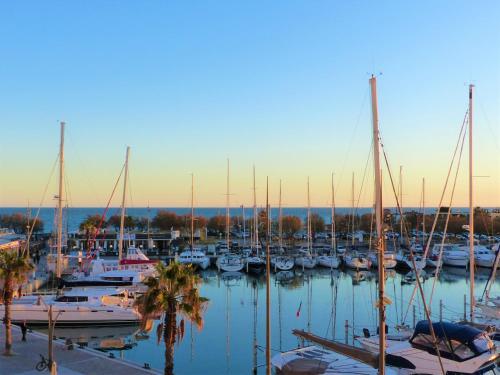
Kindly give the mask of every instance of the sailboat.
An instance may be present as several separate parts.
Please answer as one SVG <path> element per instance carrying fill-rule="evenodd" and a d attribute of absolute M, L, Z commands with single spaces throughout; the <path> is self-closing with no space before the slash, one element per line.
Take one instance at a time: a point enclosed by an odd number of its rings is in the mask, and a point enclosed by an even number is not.
<path fill-rule="evenodd" d="M 218 268 L 225 272 L 239 272 L 244 268 L 245 264 L 242 257 L 240 255 L 232 253 L 228 253 L 218 257 L 216 264 Z M 229 198 L 230 194 L 229 185 L 229 158 L 227 161 L 227 174 L 226 209 L 226 245 L 229 250 L 230 248 L 230 223 Z"/>
<path fill-rule="evenodd" d="M 303 246 L 299 251 L 299 255 L 295 260 L 295 264 L 299 267 L 310 269 L 314 268 L 317 264 L 316 258 L 312 256 L 311 247 L 312 236 L 311 231 L 311 218 L 309 186 L 309 177 L 307 183 L 307 198 L 308 202 L 307 213 L 307 246 L 304 248 Z"/>
<path fill-rule="evenodd" d="M 332 172 L 331 187 L 332 202 L 331 209 L 331 250 L 329 255 L 322 255 L 318 257 L 318 262 L 321 266 L 333 269 L 339 268 L 340 261 L 337 255 L 336 248 L 335 211 L 335 194 L 333 178 L 333 174 Z"/>
<path fill-rule="evenodd" d="M 99 252 L 97 252 L 97 258 L 90 260 L 86 269 L 82 270 L 75 270 L 72 275 L 59 279 L 60 287 L 91 286 L 125 286 L 140 283 L 146 278 L 156 274 L 155 264 L 159 261 L 149 259 L 140 249 L 130 246 L 127 250 L 125 258 L 123 256 L 124 223 L 125 215 L 125 205 L 127 188 L 129 155 L 130 155 L 130 147 L 127 146 L 124 170 L 125 171 L 124 178 L 121 210 L 119 244 L 119 253 L 118 260 L 104 260 L 99 257 Z"/>
<path fill-rule="evenodd" d="M 424 306 L 428 320 L 419 322 L 410 340 L 401 342 L 393 343 L 386 340 L 385 325 L 385 306 L 387 299 L 385 295 L 385 267 L 379 267 L 378 299 L 377 304 L 379 312 L 379 329 L 377 353 L 345 344 L 341 344 L 303 331 L 296 330 L 292 331 L 296 336 L 353 359 L 354 363 L 363 363 L 374 368 L 378 368 L 378 374 L 390 373 L 392 367 L 399 374 L 478 374 L 495 373 L 496 363 L 499 358 L 499 352 L 492 341 L 485 332 L 472 327 L 467 327 L 452 323 L 432 323 L 424 299 Z M 382 234 L 382 196 L 379 153 L 378 115 L 376 102 L 376 78 L 372 76 L 370 80 L 372 96 L 373 125 L 374 131 L 373 139 L 375 144 L 374 151 L 376 198 L 376 215 L 379 255 L 379 264 L 383 262 L 385 244 Z M 325 361 L 326 353 L 320 353 L 323 355 L 296 357 L 291 361 L 287 361 L 284 355 L 276 355 L 276 363 L 282 366 L 284 360 L 289 367 L 285 373 L 290 374 L 308 373 L 302 369 L 307 365 L 311 370 L 313 365 L 322 370 L 313 373 L 336 373 L 327 370 L 329 366 L 335 363 L 333 359 Z M 298 354 L 300 349 L 289 353 Z M 348 369 L 347 373 L 358 373 Z M 421 284 L 417 281 L 421 293 Z M 386 363 L 389 367 L 386 373 Z"/>
<path fill-rule="evenodd" d="M 179 263 L 186 264 L 190 264 L 194 267 L 200 268 L 204 270 L 208 268 L 210 264 L 210 260 L 203 251 L 199 249 L 195 249 L 194 244 L 194 173 L 191 176 L 191 216 L 190 239 L 190 243 L 189 250 L 181 252 L 178 259 Z"/>
<path fill-rule="evenodd" d="M 255 165 L 253 168 L 253 224 L 253 241 L 251 246 L 252 250 L 251 254 L 245 259 L 247 267 L 248 272 L 258 275 L 264 272 L 265 266 L 265 262 L 260 255 L 260 246 L 258 238 L 258 217 L 256 199 L 256 194 L 255 171 Z"/>
<path fill-rule="evenodd" d="M 295 264 L 293 258 L 285 255 L 272 256 L 270 261 L 271 265 L 275 272 L 282 271 L 288 271 L 292 270 Z M 284 253 L 282 223 L 282 190 L 281 181 L 280 179 L 279 192 L 279 204 L 278 227 L 278 253 L 282 254 Z"/>

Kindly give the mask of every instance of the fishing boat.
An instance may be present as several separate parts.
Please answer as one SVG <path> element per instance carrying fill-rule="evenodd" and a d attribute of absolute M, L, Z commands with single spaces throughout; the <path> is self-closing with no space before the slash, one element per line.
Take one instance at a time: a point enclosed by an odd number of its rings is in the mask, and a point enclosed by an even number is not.
<path fill-rule="evenodd" d="M 87 290 L 79 289 L 68 291 L 58 296 L 29 296 L 16 301 L 11 306 L 12 322 L 16 324 L 26 321 L 28 325 L 47 325 L 49 317 L 48 312 L 49 306 L 52 306 L 53 319 L 57 319 L 57 326 L 79 326 L 136 325 L 140 321 L 141 317 L 137 310 L 129 304 L 124 298 L 122 303 L 121 292 L 105 289 L 98 289 L 92 288 Z M 4 305 L 0 305 L 0 314 L 4 315 Z"/>

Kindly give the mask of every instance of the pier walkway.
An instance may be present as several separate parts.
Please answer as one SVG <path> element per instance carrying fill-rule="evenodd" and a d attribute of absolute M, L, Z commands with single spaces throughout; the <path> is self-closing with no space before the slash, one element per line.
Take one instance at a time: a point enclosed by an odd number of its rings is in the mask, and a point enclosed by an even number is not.
<path fill-rule="evenodd" d="M 54 340 L 54 354 L 58 372 L 59 375 L 145 375 L 158 374 L 157 371 L 144 369 L 133 363 L 122 360 L 110 358 L 106 355 L 93 350 L 76 348 L 72 350 L 68 350 L 62 342 Z M 49 374 L 48 369 L 43 372 L 39 372 L 34 368 L 40 359 L 39 353 L 48 358 L 48 340 L 47 336 L 36 332 L 28 332 L 26 342 L 21 341 L 22 334 L 18 326 L 12 326 L 14 356 L 7 357 L 2 355 L 5 344 L 5 333 L 4 326 L 0 324 L 0 374 L 5 375 L 24 375 Z"/>

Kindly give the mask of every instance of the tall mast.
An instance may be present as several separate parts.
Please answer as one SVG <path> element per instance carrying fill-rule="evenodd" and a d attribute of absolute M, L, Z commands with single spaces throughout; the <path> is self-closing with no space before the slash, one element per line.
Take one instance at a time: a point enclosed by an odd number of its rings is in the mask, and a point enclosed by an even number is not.
<path fill-rule="evenodd" d="M 128 167 L 130 150 L 130 146 L 127 146 L 126 152 L 124 178 L 123 186 L 123 190 L 121 206 L 120 228 L 119 243 L 119 250 L 118 254 L 119 260 L 119 265 L 123 255 L 123 250 L 124 228 L 125 213 L 126 193 L 127 189 L 128 171 Z"/>
<path fill-rule="evenodd" d="M 282 248 L 282 183 L 280 178 L 279 187 L 279 212 L 278 225 L 279 247 L 279 251 L 281 254 Z"/>
<path fill-rule="evenodd" d="M 422 245 L 425 245 L 426 228 L 425 225 L 425 178 L 423 178 L 422 181 L 422 234 Z"/>
<path fill-rule="evenodd" d="M 378 267 L 379 293 L 378 297 L 379 319 L 379 367 L 378 371 L 379 375 L 385 374 L 385 315 L 384 294 L 385 280 L 384 259 L 384 254 L 385 248 L 382 224 L 382 216 L 383 212 L 382 199 L 381 174 L 379 150 L 380 146 L 379 141 L 378 114 L 377 101 L 376 76 L 372 76 L 370 79 L 372 106 L 373 138 L 374 146 L 374 164 L 375 186 L 375 205 L 377 237 L 378 263 Z"/>
<path fill-rule="evenodd" d="M 63 200 L 64 163 L 64 137 L 65 123 L 61 121 L 60 126 L 60 140 L 59 163 L 59 176 L 58 199 L 58 204 L 57 227 L 57 249 L 56 272 L 56 276 L 60 279 L 62 272 L 61 268 L 62 266 L 61 262 L 62 252 L 62 228 L 63 206 L 62 204 Z"/>
<path fill-rule="evenodd" d="M 258 215 L 257 211 L 256 194 L 256 187 L 255 168 L 255 164 L 253 167 L 253 218 L 254 226 L 253 224 L 254 234 L 254 244 L 256 251 L 257 258 L 259 255 L 259 248 L 258 227 Z"/>
<path fill-rule="evenodd" d="M 194 175 L 192 172 L 191 177 L 191 236 L 190 241 L 191 253 L 192 253 L 194 245 Z"/>
<path fill-rule="evenodd" d="M 351 194 L 352 212 L 352 218 L 351 237 L 351 246 L 354 247 L 354 241 L 355 221 L 355 182 L 354 171 L 352 174 Z"/>
<path fill-rule="evenodd" d="M 241 205 L 242 213 L 242 217 L 243 235 L 243 246 L 245 249 L 246 245 L 246 231 L 245 216 L 245 212 L 244 205 Z"/>
<path fill-rule="evenodd" d="M 307 182 L 307 242 L 309 255 L 311 255 L 311 224 L 310 195 L 310 188 L 309 177 L 308 175 Z"/>
<path fill-rule="evenodd" d="M 229 207 L 230 203 L 229 198 L 230 191 L 229 180 L 229 175 L 230 171 L 229 166 L 229 159 L 227 159 L 227 175 L 226 188 L 227 186 L 226 193 L 226 242 L 228 250 L 230 249 L 230 216 Z"/>
<path fill-rule="evenodd" d="M 335 213 L 335 192 L 334 185 L 333 174 L 332 172 L 331 179 L 331 192 L 332 196 L 331 197 L 332 201 L 331 212 L 331 231 L 332 243 L 331 241 L 333 255 L 336 255 L 336 234 Z"/>
<path fill-rule="evenodd" d="M 475 305 L 474 288 L 475 267 L 474 248 L 474 214 L 473 191 L 473 91 L 474 85 L 470 84 L 469 87 L 469 248 L 470 266 L 469 264 L 470 276 L 470 321 L 474 322 L 474 309 Z"/>
<path fill-rule="evenodd" d="M 269 220 L 270 219 L 266 220 L 267 225 L 266 232 L 266 296 L 266 374 L 271 375 L 271 337 L 270 306 L 271 302 L 270 293 L 270 245 L 269 247 L 270 240 L 269 236 L 270 230 Z M 268 176 L 266 179 L 266 215 L 269 219 L 269 191 Z"/>
<path fill-rule="evenodd" d="M 400 215 L 400 245 L 402 242 L 404 237 L 403 236 L 403 184 L 402 175 L 403 167 L 404 166 L 400 165 L 399 176 L 399 195 Z"/>

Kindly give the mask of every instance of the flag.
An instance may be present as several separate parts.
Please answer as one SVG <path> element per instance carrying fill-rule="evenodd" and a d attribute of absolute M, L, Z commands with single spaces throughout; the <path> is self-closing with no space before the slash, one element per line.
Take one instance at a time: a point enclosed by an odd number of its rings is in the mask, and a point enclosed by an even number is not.
<path fill-rule="evenodd" d="M 301 308 L 302 304 L 302 300 L 299 305 L 299 307 L 296 313 L 296 317 L 299 318 L 300 316 Z"/>

